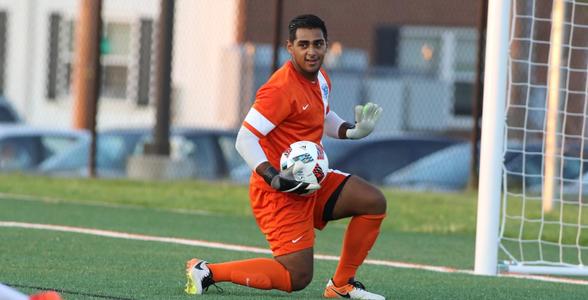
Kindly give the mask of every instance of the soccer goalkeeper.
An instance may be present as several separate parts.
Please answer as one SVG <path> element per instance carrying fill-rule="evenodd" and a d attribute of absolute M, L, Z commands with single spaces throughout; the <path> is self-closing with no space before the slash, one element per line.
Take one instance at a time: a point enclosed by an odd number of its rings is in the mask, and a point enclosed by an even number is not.
<path fill-rule="evenodd" d="M 302 290 L 312 281 L 313 265 L 314 228 L 323 229 L 329 221 L 351 217 L 343 242 L 341 258 L 333 276 L 328 282 L 323 294 L 325 298 L 386 299 L 382 296 L 367 291 L 363 284 L 355 279 L 356 270 L 363 262 L 376 240 L 386 211 L 386 199 L 378 189 L 359 177 L 332 169 L 320 185 L 298 182 L 278 172 L 280 154 L 294 142 L 304 140 L 320 143 L 324 132 L 331 137 L 343 139 L 361 139 L 371 133 L 383 109 L 372 103 L 355 107 L 355 124 L 347 123 L 331 110 L 328 103 L 331 86 L 329 78 L 321 66 L 327 50 L 327 30 L 322 19 L 313 15 L 300 15 L 289 23 L 289 36 L 286 47 L 292 58 L 278 70 L 257 92 L 255 102 L 246 117 L 237 137 L 236 148 L 253 171 L 250 182 L 250 201 L 258 226 L 265 235 L 273 253 L 274 259 L 261 258 L 219 263 L 211 263 L 195 258 L 188 261 L 186 267 L 187 281 L 186 292 L 190 294 L 202 294 L 210 285 L 221 282 L 230 282 L 259 289 L 276 289 L 288 292 Z M 308 196 L 301 195 L 312 191 L 316 191 Z"/>

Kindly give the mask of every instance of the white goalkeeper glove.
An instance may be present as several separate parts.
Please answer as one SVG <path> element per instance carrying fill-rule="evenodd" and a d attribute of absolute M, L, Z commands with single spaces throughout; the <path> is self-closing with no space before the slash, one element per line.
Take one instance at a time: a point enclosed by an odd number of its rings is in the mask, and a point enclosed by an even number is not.
<path fill-rule="evenodd" d="M 370 102 L 365 105 L 366 106 L 358 105 L 355 108 L 355 127 L 347 130 L 346 135 L 348 139 L 360 139 L 365 137 L 371 133 L 380 117 L 381 113 L 384 110 L 376 104 Z"/>

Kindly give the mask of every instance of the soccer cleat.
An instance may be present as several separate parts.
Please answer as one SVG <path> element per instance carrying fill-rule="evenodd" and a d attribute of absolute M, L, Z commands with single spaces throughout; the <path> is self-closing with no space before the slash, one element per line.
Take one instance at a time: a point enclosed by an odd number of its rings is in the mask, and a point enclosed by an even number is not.
<path fill-rule="evenodd" d="M 30 296 L 29 299 L 30 300 L 62 300 L 60 294 L 54 291 L 45 291 Z"/>
<path fill-rule="evenodd" d="M 362 283 L 358 281 L 354 281 L 341 287 L 336 287 L 331 279 L 330 279 L 325 289 L 323 296 L 326 298 L 339 298 L 360 299 L 385 300 L 385 297 L 377 294 L 368 292 Z"/>
<path fill-rule="evenodd" d="M 189 294 L 202 294 L 209 286 L 214 284 L 212 277 L 212 273 L 207 266 L 207 262 L 199 259 L 194 258 L 186 262 L 186 273 L 187 281 L 186 285 L 185 292 Z"/>

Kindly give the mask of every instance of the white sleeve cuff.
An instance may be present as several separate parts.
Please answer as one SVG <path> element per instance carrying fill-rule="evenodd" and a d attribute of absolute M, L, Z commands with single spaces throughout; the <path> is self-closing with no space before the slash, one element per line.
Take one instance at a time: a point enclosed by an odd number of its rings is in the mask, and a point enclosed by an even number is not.
<path fill-rule="evenodd" d="M 245 123 L 246 122 L 249 124 L 263 135 L 267 135 L 269 132 L 275 128 L 275 125 L 269 120 L 261 113 L 254 108 L 252 107 L 248 113 L 245 119 Z"/>
<path fill-rule="evenodd" d="M 330 110 L 325 119 L 325 130 L 326 134 L 330 137 L 339 139 L 339 129 L 340 127 L 345 121 L 338 116 L 334 111 Z"/>
<path fill-rule="evenodd" d="M 243 126 L 241 126 L 237 136 L 235 147 L 239 153 L 251 169 L 255 170 L 258 165 L 268 160 L 259 143 L 259 138 L 254 134 L 250 130 Z"/>

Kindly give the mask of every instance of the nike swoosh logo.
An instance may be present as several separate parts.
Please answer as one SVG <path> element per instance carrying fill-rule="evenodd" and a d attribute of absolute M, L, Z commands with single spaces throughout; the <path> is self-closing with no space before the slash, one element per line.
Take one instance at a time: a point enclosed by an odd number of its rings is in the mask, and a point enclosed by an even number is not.
<path fill-rule="evenodd" d="M 349 293 L 343 294 L 340 293 L 336 290 L 332 288 L 331 289 L 331 290 L 341 297 L 346 298 L 350 298 L 350 297 Z"/>
<path fill-rule="evenodd" d="M 200 261 L 195 267 L 196 269 L 203 270 L 201 267 L 201 264 L 204 262 Z"/>
<path fill-rule="evenodd" d="M 306 110 L 309 106 L 309 104 L 307 104 L 301 108 L 304 110 Z"/>
<path fill-rule="evenodd" d="M 292 240 L 292 243 L 296 243 L 300 241 L 302 239 L 304 235 L 301 236 L 297 238 Z"/>

